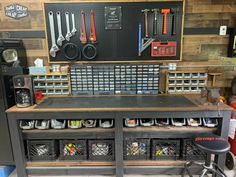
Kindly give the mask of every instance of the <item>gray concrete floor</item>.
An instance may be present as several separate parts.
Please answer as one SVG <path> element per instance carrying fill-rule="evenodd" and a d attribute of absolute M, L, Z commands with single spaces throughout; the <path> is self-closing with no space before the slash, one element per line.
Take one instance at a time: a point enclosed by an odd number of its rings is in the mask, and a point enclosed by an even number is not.
<path fill-rule="evenodd" d="M 178 175 L 125 175 L 125 177 L 181 177 Z M 230 171 L 229 170 L 225 170 L 227 177 L 236 177 L 236 169 Z M 76 177 L 114 177 L 112 176 L 73 176 Z M 15 171 L 8 177 L 17 177 L 16 171 Z M 32 177 L 42 177 L 40 176 L 29 176 Z M 49 177 L 59 177 L 57 176 L 47 176 Z M 59 176 L 62 177 L 69 177 L 67 176 Z M 46 176 L 42 176 L 45 177 L 46 177 Z M 70 177 L 72 177 L 71 175 Z"/>

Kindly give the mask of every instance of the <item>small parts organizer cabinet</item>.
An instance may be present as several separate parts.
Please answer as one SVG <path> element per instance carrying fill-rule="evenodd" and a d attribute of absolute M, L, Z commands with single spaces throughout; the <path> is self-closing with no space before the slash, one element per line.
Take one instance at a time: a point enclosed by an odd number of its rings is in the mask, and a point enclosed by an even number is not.
<path fill-rule="evenodd" d="M 23 110 L 14 106 L 7 111 L 9 124 L 17 172 L 20 177 L 50 175 L 56 176 L 61 175 L 105 175 L 121 177 L 125 174 L 144 174 L 148 175 L 165 174 L 171 175 L 181 174 L 183 170 L 184 164 L 187 160 L 196 159 L 201 159 L 206 155 L 199 152 L 193 145 L 192 140 L 194 136 L 209 133 L 216 133 L 222 137 L 227 139 L 231 114 L 231 108 L 223 104 L 219 104 L 220 112 L 215 105 L 203 107 L 197 100 L 201 98 L 197 95 L 140 96 L 107 96 L 47 97 L 38 104 Z M 71 128 L 67 125 L 62 129 L 32 129 L 33 121 L 30 125 L 30 129 L 22 129 L 23 124 L 20 125 L 21 120 L 32 120 L 32 116 L 35 120 L 55 119 L 60 120 L 101 120 L 114 119 L 114 128 L 92 127 Z M 174 126 L 167 123 L 164 119 L 172 118 L 179 119 L 195 117 L 196 115 L 199 117 L 213 118 L 218 120 L 218 126 L 212 128 L 201 126 Z M 223 168 L 225 159 L 224 155 L 219 155 L 214 161 Z M 139 125 L 138 121 L 131 121 L 135 118 L 141 120 Z M 198 174 L 200 169 L 195 169 L 194 174 Z M 151 119 L 156 121 L 145 121 L 142 119 Z M 127 127 L 131 124 L 135 124 L 135 126 Z M 167 105 L 170 107 L 162 107 L 162 105 Z M 24 147 L 28 144 L 28 148 Z"/>
<path fill-rule="evenodd" d="M 70 78 L 68 74 L 67 73 L 63 74 L 62 73 L 58 73 L 56 74 L 37 75 L 33 75 L 34 77 L 34 88 L 37 92 L 37 90 L 42 91 L 42 94 L 45 95 L 69 95 L 70 93 Z"/>
<path fill-rule="evenodd" d="M 200 93 L 202 88 L 203 88 L 207 86 L 207 82 L 208 74 L 206 71 L 170 71 L 167 75 L 166 88 L 166 92 L 170 94 L 181 94 L 192 93 L 190 94 Z"/>

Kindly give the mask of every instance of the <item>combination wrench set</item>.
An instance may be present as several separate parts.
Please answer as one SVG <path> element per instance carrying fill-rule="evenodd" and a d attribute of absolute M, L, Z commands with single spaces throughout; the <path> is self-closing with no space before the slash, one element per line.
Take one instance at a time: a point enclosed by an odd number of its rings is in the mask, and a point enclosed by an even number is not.
<path fill-rule="evenodd" d="M 75 13 L 73 12 L 68 12 L 62 13 L 59 11 L 55 12 L 51 11 L 48 12 L 48 18 L 51 41 L 51 45 L 50 48 L 49 53 L 51 57 L 55 58 L 58 52 L 63 52 L 65 58 L 70 61 L 74 61 L 78 59 L 84 58 L 88 60 L 91 60 L 95 58 L 97 54 L 97 49 L 94 44 L 98 42 L 97 41 L 95 26 L 95 22 L 94 11 L 90 9 L 90 20 L 91 26 L 90 35 L 88 39 L 87 38 L 86 23 L 86 19 L 85 21 L 86 14 L 84 10 L 81 10 L 80 14 L 81 18 L 81 26 L 79 30 L 79 32 L 76 28 L 76 24 Z M 76 38 L 78 38 L 80 42 L 82 45 L 81 50 L 80 48 L 75 42 L 71 42 L 72 37 L 73 39 L 74 37 L 77 42 Z M 64 24 L 62 20 L 62 15 L 64 15 L 66 29 L 66 33 L 64 33 L 62 24 Z M 55 24 L 57 24 L 57 36 L 56 33 Z M 79 39 L 77 34 L 75 34 L 81 32 L 80 33 Z M 56 23 L 54 20 L 56 17 Z M 62 44 L 65 43 L 64 45 Z"/>

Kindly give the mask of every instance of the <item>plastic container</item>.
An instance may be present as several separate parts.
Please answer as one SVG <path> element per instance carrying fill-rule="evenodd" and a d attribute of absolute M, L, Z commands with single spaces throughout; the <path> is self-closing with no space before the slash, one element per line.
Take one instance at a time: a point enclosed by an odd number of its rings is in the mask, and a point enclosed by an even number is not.
<path fill-rule="evenodd" d="M 57 158 L 58 152 L 58 145 L 57 141 L 53 140 L 27 140 L 27 148 L 28 160 L 33 161 L 55 160 Z"/>
<path fill-rule="evenodd" d="M 87 120 L 82 120 L 82 125 L 87 128 L 93 128 L 97 126 L 97 120 L 93 119 L 85 119 Z"/>
<path fill-rule="evenodd" d="M 50 127 L 50 120 L 36 120 L 35 127 L 35 128 L 40 129 L 49 129 Z"/>
<path fill-rule="evenodd" d="M 127 160 L 148 160 L 150 157 L 150 139 L 126 139 L 124 142 L 124 159 Z"/>
<path fill-rule="evenodd" d="M 128 127 L 136 127 L 140 124 L 139 123 L 138 119 L 132 118 L 126 118 L 125 121 L 125 126 Z"/>
<path fill-rule="evenodd" d="M 89 156 L 88 154 L 89 160 L 107 161 L 113 161 L 115 158 L 115 147 L 114 140 L 89 140 L 88 142 Z"/>
<path fill-rule="evenodd" d="M 155 121 L 155 125 L 160 126 L 168 126 L 170 123 L 170 119 L 168 118 L 156 118 Z"/>
<path fill-rule="evenodd" d="M 149 126 L 153 126 L 154 124 L 154 119 L 147 118 L 143 118 L 141 119 L 140 120 L 140 125 L 143 126 L 147 126 L 145 127 Z"/>
<path fill-rule="evenodd" d="M 104 128 L 109 128 L 113 127 L 114 123 L 115 122 L 111 119 L 102 119 L 100 120 L 99 121 L 99 127 Z"/>
<path fill-rule="evenodd" d="M 86 140 L 60 140 L 60 155 L 59 159 L 62 160 L 87 160 L 87 145 Z"/>
<path fill-rule="evenodd" d="M 189 126 L 197 127 L 202 125 L 202 119 L 200 118 L 189 118 L 188 117 L 187 122 Z"/>
<path fill-rule="evenodd" d="M 203 118 L 203 125 L 207 127 L 212 128 L 218 126 L 218 120 L 215 118 Z"/>
<path fill-rule="evenodd" d="M 67 123 L 68 128 L 69 128 L 73 129 L 82 128 L 82 121 L 80 120 L 68 120 Z"/>
<path fill-rule="evenodd" d="M 23 129 L 27 130 L 32 129 L 34 129 L 35 124 L 35 120 L 21 120 L 20 123 L 20 128 Z"/>
<path fill-rule="evenodd" d="M 51 122 L 51 127 L 55 129 L 64 129 L 66 125 L 66 120 L 62 120 L 52 119 Z"/>
<path fill-rule="evenodd" d="M 181 126 L 185 126 L 186 124 L 186 119 L 184 118 L 171 118 L 171 121 L 172 125 L 180 127 Z"/>

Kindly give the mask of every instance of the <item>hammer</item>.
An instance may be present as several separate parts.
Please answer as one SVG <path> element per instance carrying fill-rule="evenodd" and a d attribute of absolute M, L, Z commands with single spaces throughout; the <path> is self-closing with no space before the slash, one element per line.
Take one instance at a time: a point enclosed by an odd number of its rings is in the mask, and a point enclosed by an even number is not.
<path fill-rule="evenodd" d="M 154 15 L 153 28 L 153 35 L 156 36 L 157 34 L 157 25 L 158 21 L 157 20 L 157 16 L 160 11 L 159 9 L 152 9 L 153 13 L 154 11 Z"/>
<path fill-rule="evenodd" d="M 168 15 L 170 13 L 170 9 L 162 9 L 161 12 L 163 15 L 164 13 L 163 18 L 163 34 L 167 34 L 167 13 Z"/>
<path fill-rule="evenodd" d="M 149 36 L 148 31 L 148 15 L 149 9 L 145 9 L 141 11 L 144 13 L 145 21 L 145 37 L 148 37 Z"/>
<path fill-rule="evenodd" d="M 179 9 L 177 8 L 171 8 L 171 13 L 173 14 L 172 19 L 172 35 L 175 35 L 176 33 L 176 16 L 179 11 Z"/>

